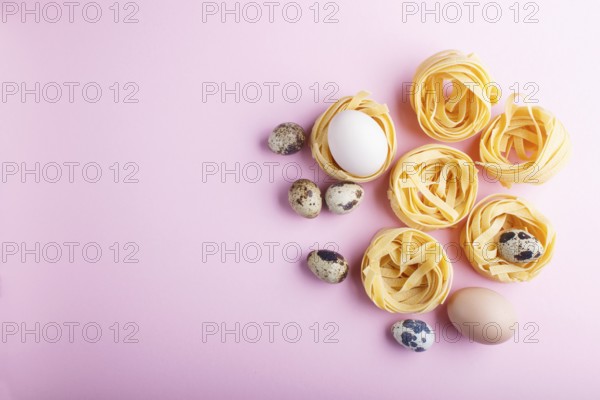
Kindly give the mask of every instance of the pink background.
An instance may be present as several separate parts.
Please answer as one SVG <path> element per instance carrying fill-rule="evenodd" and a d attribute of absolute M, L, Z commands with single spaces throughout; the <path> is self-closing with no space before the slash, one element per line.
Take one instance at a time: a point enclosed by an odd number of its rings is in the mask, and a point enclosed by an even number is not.
<path fill-rule="evenodd" d="M 104 172 L 99 183 L 86 183 L 78 174 L 73 182 L 36 182 L 9 175 L 1 184 L 1 243 L 97 242 L 104 252 L 99 263 L 87 263 L 78 252 L 72 264 L 65 254 L 58 263 L 8 256 L 0 265 L 0 318 L 5 336 L 10 322 L 30 328 L 75 322 L 80 324 L 70 344 L 66 327 L 57 343 L 30 335 L 8 335 L 0 344 L 0 399 L 33 399 L 286 398 L 396 398 L 409 393 L 422 399 L 457 398 L 594 398 L 600 388 L 597 304 L 599 271 L 596 258 L 599 190 L 594 170 L 600 141 L 591 119 L 596 116 L 598 4 L 590 2 L 538 1 L 537 23 L 521 22 L 531 9 L 520 3 L 519 23 L 514 23 L 513 1 L 499 1 L 503 14 L 499 23 L 485 22 L 479 6 L 471 24 L 466 13 L 458 23 L 409 16 L 403 24 L 401 1 L 338 1 L 337 24 L 321 22 L 333 8 L 320 2 L 319 24 L 313 21 L 312 1 L 300 2 L 303 15 L 298 23 L 285 22 L 278 7 L 271 24 L 266 15 L 256 24 L 211 16 L 203 23 L 201 1 L 155 2 L 139 1 L 138 24 L 112 23 L 111 2 L 100 2 L 104 13 L 99 23 L 86 23 L 76 11 L 74 23 L 20 22 L 18 14 L 0 25 L 1 82 L 81 82 L 97 82 L 104 90 L 100 102 L 86 103 L 78 90 L 72 105 L 64 98 L 56 104 L 13 96 L 0 104 L 0 153 L 3 163 L 97 162 Z M 299 165 L 304 178 L 314 179 L 314 166 L 308 149 L 287 158 L 270 153 L 264 143 L 274 125 L 292 120 L 309 129 L 317 116 L 326 109 L 325 95 L 337 86 L 336 98 L 365 89 L 390 107 L 397 129 L 398 155 L 431 141 L 420 131 L 410 106 L 401 96 L 402 82 L 409 82 L 418 64 L 431 54 L 449 47 L 477 53 L 505 93 L 493 112 L 499 114 L 512 85 L 533 82 L 539 104 L 555 112 L 571 133 L 575 155 L 565 170 L 543 186 L 520 185 L 507 192 L 527 197 L 552 221 L 558 233 L 557 251 L 551 264 L 532 283 L 498 284 L 477 275 L 463 258 L 454 263 L 454 289 L 477 285 L 500 291 L 516 306 L 521 324 L 519 342 L 487 347 L 462 339 L 455 344 L 443 339 L 423 355 L 406 351 L 392 340 L 388 328 L 401 317 L 378 309 L 369 301 L 360 283 L 359 261 L 373 234 L 383 227 L 401 226 L 386 201 L 387 177 L 364 185 L 367 198 L 354 213 L 340 217 L 325 211 L 315 220 L 304 220 L 289 210 L 285 193 Z M 311 246 L 334 242 L 351 263 L 351 276 L 339 286 L 326 285 L 311 275 L 303 261 Z M 203 82 L 260 83 L 264 96 L 254 103 L 242 98 L 210 96 L 203 103 Z M 203 254 L 203 245 L 213 242 L 231 248 L 258 242 L 263 257 L 253 263 L 254 252 L 236 257 Z M 134 81 L 139 87 L 136 104 L 114 103 L 109 85 Z M 138 263 L 114 263 L 109 245 L 136 242 Z M 113 183 L 110 165 L 136 162 L 138 183 Z M 202 337 L 208 322 L 234 329 L 240 323 L 239 344 L 233 334 Z M 87 343 L 80 328 L 87 323 L 97 323 L 103 334 L 97 343 Z M 201 174 L 211 164 L 232 169 L 239 163 L 241 176 Z M 447 324 L 445 305 L 419 317 L 432 324 Z M 282 97 L 281 88 L 291 81 L 303 90 L 296 103 Z M 280 250 L 287 244 L 302 248 L 301 262 L 287 262 Z M 431 233 L 443 243 L 456 242 L 459 230 L 442 230 Z M 479 197 L 504 190 L 499 184 L 481 181 Z M 127 321 L 137 324 L 136 343 L 123 343 Z M 455 145 L 477 159 L 477 138 Z M 281 327 L 290 323 L 301 328 L 303 336 L 294 344 L 292 328 L 285 337 Z M 526 344 L 527 321 L 540 327 Z M 279 83 L 270 102 L 264 81 Z M 262 338 L 252 344 L 254 322 L 262 327 Z M 120 323 L 119 343 L 115 343 L 111 325 Z M 272 344 L 265 323 L 276 323 Z M 265 242 L 278 243 L 271 260 Z M 252 184 L 256 168 L 258 162 L 262 178 Z M 335 344 L 324 339 L 336 327 Z M 271 181 L 267 162 L 276 163 Z M 322 88 L 315 102 L 313 87 Z M 320 334 L 315 344 L 315 322 Z"/>

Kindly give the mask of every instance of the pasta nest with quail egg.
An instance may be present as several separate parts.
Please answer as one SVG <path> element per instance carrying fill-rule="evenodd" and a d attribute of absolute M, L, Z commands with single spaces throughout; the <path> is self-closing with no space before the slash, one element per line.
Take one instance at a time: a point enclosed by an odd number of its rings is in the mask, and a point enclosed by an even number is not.
<path fill-rule="evenodd" d="M 554 230 L 548 219 L 537 210 L 526 200 L 512 195 L 504 194 L 494 194 L 483 199 L 474 208 L 469 216 L 461 234 L 460 242 L 473 268 L 482 275 L 490 279 L 502 282 L 509 282 L 528 281 L 535 277 L 550 261 L 554 251 L 556 235 Z M 544 252 L 539 259 L 529 262 L 518 264 L 509 262 L 498 256 L 498 244 L 499 236 L 505 231 L 510 229 L 518 229 L 526 231 L 535 237 L 543 245 Z"/>

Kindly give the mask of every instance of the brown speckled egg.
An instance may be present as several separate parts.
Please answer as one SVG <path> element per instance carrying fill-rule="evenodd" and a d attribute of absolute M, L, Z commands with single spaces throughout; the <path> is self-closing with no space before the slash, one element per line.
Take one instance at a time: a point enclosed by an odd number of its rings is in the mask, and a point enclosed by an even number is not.
<path fill-rule="evenodd" d="M 283 123 L 275 128 L 268 139 L 268 147 L 275 153 L 283 155 L 288 155 L 296 153 L 301 150 L 306 140 L 306 135 L 303 128 L 299 125 L 293 122 Z"/>
<path fill-rule="evenodd" d="M 511 263 L 525 263 L 534 261 L 540 258 L 544 254 L 544 249 L 540 241 L 531 234 L 523 230 L 517 229 L 510 229 L 501 233 L 498 240 L 498 253 L 501 258 Z"/>
<path fill-rule="evenodd" d="M 307 179 L 301 179 L 294 182 L 290 188 L 288 194 L 288 201 L 293 210 L 298 214 L 306 218 L 314 218 L 318 216 L 321 210 L 322 206 L 321 192 L 317 185 L 313 182 Z"/>
<path fill-rule="evenodd" d="M 347 277 L 349 268 L 347 262 L 341 254 L 330 250 L 315 250 L 308 254 L 307 262 L 310 269 L 319 279 L 329 283 L 340 283 Z"/>
<path fill-rule="evenodd" d="M 345 181 L 343 182 L 339 182 L 332 185 L 326 190 L 325 200 L 329 210 L 336 214 L 346 214 L 357 208 L 362 201 L 364 193 L 364 189 L 359 184 L 352 182 Z"/>

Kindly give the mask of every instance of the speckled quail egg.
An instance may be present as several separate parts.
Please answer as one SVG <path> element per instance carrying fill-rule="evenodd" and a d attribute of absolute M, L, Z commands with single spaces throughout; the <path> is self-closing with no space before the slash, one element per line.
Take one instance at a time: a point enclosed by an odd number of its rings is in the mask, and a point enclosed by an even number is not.
<path fill-rule="evenodd" d="M 321 210 L 322 206 L 321 192 L 317 185 L 313 182 L 307 179 L 301 179 L 294 182 L 290 188 L 288 194 L 288 201 L 293 210 L 298 214 L 306 218 L 314 218 L 318 216 Z"/>
<path fill-rule="evenodd" d="M 329 210 L 336 214 L 346 214 L 357 208 L 363 199 L 364 189 L 359 184 L 351 182 L 345 181 L 332 184 L 326 191 L 325 200 Z"/>
<path fill-rule="evenodd" d="M 344 257 L 335 251 L 327 250 L 316 250 L 309 253 L 307 260 L 308 265 L 311 271 L 320 279 L 329 283 L 340 283 L 347 277 L 349 268 L 348 264 Z"/>
<path fill-rule="evenodd" d="M 500 257 L 509 262 L 514 263 L 525 263 L 534 261 L 540 258 L 544 254 L 544 249 L 540 241 L 531 234 L 523 230 L 517 229 L 510 229 L 501 233 L 498 240 L 498 252 Z"/>
<path fill-rule="evenodd" d="M 268 139 L 268 147 L 275 153 L 283 155 L 288 155 L 296 153 L 301 150 L 306 140 L 306 135 L 304 129 L 299 125 L 293 122 L 283 123 L 275 128 Z"/>
<path fill-rule="evenodd" d="M 392 327 L 392 334 L 396 341 L 406 348 L 416 352 L 421 352 L 425 351 L 431 347 L 435 341 L 435 334 L 432 328 L 425 322 L 420 320 L 409 319 L 396 322 Z"/>

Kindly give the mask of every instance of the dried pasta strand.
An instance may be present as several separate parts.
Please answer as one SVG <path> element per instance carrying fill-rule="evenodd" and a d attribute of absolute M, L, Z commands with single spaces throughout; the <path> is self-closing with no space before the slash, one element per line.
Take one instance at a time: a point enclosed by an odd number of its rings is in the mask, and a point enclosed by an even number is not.
<path fill-rule="evenodd" d="M 525 183 L 542 184 L 562 169 L 571 156 L 572 148 L 568 132 L 560 121 L 550 112 L 540 107 L 528 105 L 524 106 L 518 106 L 514 103 L 515 93 L 507 101 L 505 112 L 496 118 L 487 126 L 482 134 L 480 144 L 480 157 L 482 162 L 477 163 L 484 167 L 489 176 L 499 180 L 503 186 L 509 188 L 515 183 Z M 514 163 L 509 160 L 509 154 L 514 150 L 520 162 Z"/>
<path fill-rule="evenodd" d="M 462 232 L 460 242 L 473 268 L 482 275 L 490 279 L 502 282 L 529 281 L 539 274 L 542 268 L 550 262 L 554 251 L 556 235 L 548 219 L 539 212 L 525 199 L 506 194 L 495 194 L 485 198 L 476 205 L 469 216 Z M 497 240 L 502 231 L 509 229 L 521 229 L 530 233 L 539 240 L 545 250 L 542 256 L 538 259 L 529 263 L 513 264 L 499 257 L 497 253 Z"/>
<path fill-rule="evenodd" d="M 410 228 L 396 228 L 394 229 L 384 229 L 378 232 L 372 240 L 363 257 L 361 269 L 362 282 L 367 294 L 378 307 L 387 311 L 395 313 L 421 313 L 430 311 L 445 301 L 449 293 L 453 275 L 452 265 L 441 244 L 432 237 L 420 231 Z M 406 266 L 413 263 L 413 268 Z M 387 256 L 396 253 L 395 257 Z"/>
<path fill-rule="evenodd" d="M 343 97 L 327 109 L 316 121 L 313 127 L 310 140 L 312 155 L 320 167 L 329 175 L 339 180 L 344 180 L 356 182 L 367 182 L 375 179 L 385 172 L 391 164 L 396 152 L 396 138 L 394 125 L 389 112 L 388 107 L 384 104 L 380 104 L 368 98 L 370 92 L 362 91 L 354 96 Z M 368 115 L 377 122 L 385 134 L 387 139 L 388 151 L 386 161 L 378 171 L 372 175 L 365 177 L 361 177 L 350 174 L 342 169 L 334 160 L 328 145 L 328 137 L 327 132 L 330 121 L 336 114 L 345 110 L 353 110 L 360 111 Z"/>
<path fill-rule="evenodd" d="M 392 208 L 397 217 L 408 226 L 426 231 L 454 226 L 467 216 L 475 202 L 478 188 L 478 172 L 472 159 L 466 154 L 458 150 L 445 145 L 430 144 L 420 147 L 407 153 L 398 160 L 391 173 L 388 195 Z"/>
<path fill-rule="evenodd" d="M 454 142 L 466 139 L 474 135 L 486 126 L 491 117 L 491 106 L 499 101 L 499 89 L 493 83 L 489 73 L 474 54 L 467 55 L 457 50 L 446 50 L 438 53 L 425 60 L 418 68 L 413 79 L 414 87 L 410 94 L 411 106 L 416 113 L 420 126 L 426 134 L 434 139 L 446 142 Z M 444 93 L 448 87 L 449 91 L 447 98 Z"/>

